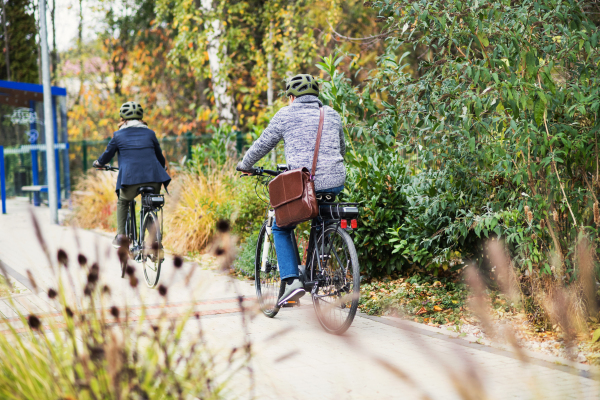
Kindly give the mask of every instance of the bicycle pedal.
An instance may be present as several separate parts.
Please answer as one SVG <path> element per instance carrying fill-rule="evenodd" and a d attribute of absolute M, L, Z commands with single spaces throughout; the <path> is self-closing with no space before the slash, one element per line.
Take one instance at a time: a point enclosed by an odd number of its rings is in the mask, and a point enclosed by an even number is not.
<path fill-rule="evenodd" d="M 283 304 L 281 307 L 285 308 L 292 307 L 296 307 L 300 306 L 300 300 L 295 300 L 297 301 L 289 301 Z"/>

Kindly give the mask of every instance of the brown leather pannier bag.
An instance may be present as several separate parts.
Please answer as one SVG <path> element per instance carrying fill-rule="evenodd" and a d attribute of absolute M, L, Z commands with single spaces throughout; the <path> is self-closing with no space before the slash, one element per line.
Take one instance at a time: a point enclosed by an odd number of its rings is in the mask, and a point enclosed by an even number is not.
<path fill-rule="evenodd" d="M 309 172 L 307 168 L 300 168 L 284 172 L 278 176 L 269 183 L 269 194 L 271 204 L 275 211 L 275 219 L 278 227 L 284 227 L 294 225 L 314 218 L 318 215 L 319 211 L 314 184 L 318 156 L 324 121 L 324 110 L 321 106 L 319 123 L 313 160 L 312 170 Z"/>

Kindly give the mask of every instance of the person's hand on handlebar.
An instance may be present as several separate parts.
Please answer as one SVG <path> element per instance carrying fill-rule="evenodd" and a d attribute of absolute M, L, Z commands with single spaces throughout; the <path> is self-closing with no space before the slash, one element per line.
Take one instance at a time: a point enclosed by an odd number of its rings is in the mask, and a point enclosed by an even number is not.
<path fill-rule="evenodd" d="M 94 161 L 92 166 L 97 169 L 102 169 L 105 167 L 99 163 L 98 160 L 96 160 Z"/>
<path fill-rule="evenodd" d="M 239 162 L 236 167 L 236 171 L 242 172 L 242 176 L 243 175 L 249 176 L 253 174 L 253 171 L 251 171 L 245 170 L 241 168 L 241 162 Z"/>

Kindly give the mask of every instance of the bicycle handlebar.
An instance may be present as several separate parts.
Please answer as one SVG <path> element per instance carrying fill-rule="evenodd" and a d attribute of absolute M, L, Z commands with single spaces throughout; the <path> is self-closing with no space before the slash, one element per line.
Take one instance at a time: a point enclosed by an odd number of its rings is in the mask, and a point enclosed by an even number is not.
<path fill-rule="evenodd" d="M 251 167 L 251 169 L 247 170 L 243 170 L 236 166 L 236 170 L 242 172 L 249 173 L 251 177 L 252 176 L 262 176 L 264 175 L 277 176 L 282 172 L 278 171 L 268 170 L 261 167 Z"/>
<path fill-rule="evenodd" d="M 98 170 L 111 171 L 119 171 L 119 168 L 110 166 L 108 163 L 107 165 L 98 167 L 94 167 Z"/>

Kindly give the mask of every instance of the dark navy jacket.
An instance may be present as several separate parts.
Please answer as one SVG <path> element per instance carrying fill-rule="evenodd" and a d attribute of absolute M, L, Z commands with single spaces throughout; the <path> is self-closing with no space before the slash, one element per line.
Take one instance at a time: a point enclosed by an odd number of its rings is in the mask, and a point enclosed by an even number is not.
<path fill-rule="evenodd" d="M 154 131 L 144 127 L 130 127 L 116 131 L 113 137 L 110 141 L 105 152 L 99 157 L 98 162 L 102 165 L 109 163 L 117 152 L 119 152 L 118 160 L 119 164 L 119 170 L 116 188 L 117 192 L 123 186 L 145 183 L 163 183 L 166 188 L 171 180 L 170 176 L 166 172 L 164 168 L 166 162 L 157 139 Z"/>

